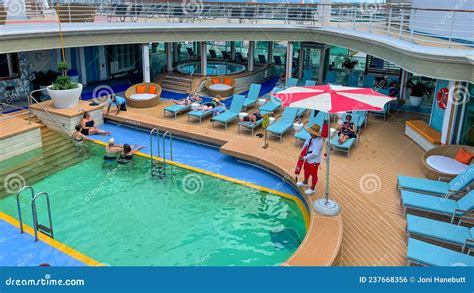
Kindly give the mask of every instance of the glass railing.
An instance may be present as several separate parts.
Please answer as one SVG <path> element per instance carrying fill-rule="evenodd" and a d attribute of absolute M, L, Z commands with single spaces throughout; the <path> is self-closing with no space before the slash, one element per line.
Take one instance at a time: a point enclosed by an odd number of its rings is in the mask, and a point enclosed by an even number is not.
<path fill-rule="evenodd" d="M 0 5 L 0 26 L 5 32 L 12 26 L 31 26 L 40 23 L 71 23 L 87 25 L 101 23 L 112 23 L 118 26 L 128 26 L 130 22 L 141 22 L 151 25 L 159 23 L 219 23 L 276 24 L 297 25 L 327 29 L 337 29 L 338 32 L 353 31 L 369 33 L 427 46 L 473 50 L 474 46 L 474 10 L 462 10 L 462 8 L 451 10 L 423 8 L 414 8 L 406 4 L 394 5 L 384 5 L 375 3 L 345 4 L 336 3 L 330 4 L 249 3 L 217 2 L 203 2 L 199 0 L 188 0 L 165 2 L 155 0 L 129 1 L 114 0 L 110 1 L 88 0 L 36 1 L 10 0 L 3 5 L 3 12 Z"/>

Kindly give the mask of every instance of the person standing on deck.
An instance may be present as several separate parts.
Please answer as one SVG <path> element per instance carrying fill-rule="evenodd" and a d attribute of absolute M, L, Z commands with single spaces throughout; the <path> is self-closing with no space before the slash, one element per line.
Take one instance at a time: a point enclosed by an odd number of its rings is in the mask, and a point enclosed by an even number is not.
<path fill-rule="evenodd" d="M 323 147 L 323 139 L 320 132 L 321 125 L 315 124 L 309 128 L 305 127 L 306 131 L 312 136 L 304 142 L 302 154 L 300 155 L 299 160 L 304 161 L 303 165 L 304 175 L 304 180 L 301 182 L 297 182 L 297 187 L 304 187 L 308 186 L 309 178 L 312 177 L 311 186 L 305 192 L 305 194 L 310 195 L 315 193 L 315 189 L 318 179 L 318 171 L 321 160 L 321 155 Z"/>

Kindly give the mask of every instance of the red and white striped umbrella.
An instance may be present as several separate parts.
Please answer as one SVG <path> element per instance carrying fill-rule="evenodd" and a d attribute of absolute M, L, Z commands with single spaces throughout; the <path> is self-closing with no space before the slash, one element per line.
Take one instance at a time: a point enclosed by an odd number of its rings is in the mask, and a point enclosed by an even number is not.
<path fill-rule="evenodd" d="M 335 113 L 351 111 L 382 111 L 385 104 L 395 99 L 382 94 L 372 89 L 366 88 L 357 88 L 334 85 L 322 85 L 318 86 L 300 86 L 292 87 L 272 95 L 282 100 L 284 106 L 288 106 L 316 110 L 328 113 Z"/>

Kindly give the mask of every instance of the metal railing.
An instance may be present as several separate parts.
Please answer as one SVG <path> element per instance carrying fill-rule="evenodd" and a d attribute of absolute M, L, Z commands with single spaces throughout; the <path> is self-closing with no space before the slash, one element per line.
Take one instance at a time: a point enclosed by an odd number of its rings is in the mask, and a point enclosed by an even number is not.
<path fill-rule="evenodd" d="M 185 1 L 167 2 L 114 0 L 110 1 L 90 0 L 60 0 L 59 4 L 37 0 L 27 2 L 20 11 L 7 8 L 6 26 L 1 29 L 7 31 L 9 26 L 29 26 L 39 23 L 57 23 L 58 19 L 63 23 L 101 23 L 142 22 L 169 22 L 190 23 L 197 22 L 222 24 L 235 22 L 242 23 L 289 24 L 357 31 L 386 36 L 428 46 L 444 47 L 451 48 L 454 44 L 465 49 L 474 49 L 474 25 L 473 21 L 474 10 L 463 10 L 462 2 L 452 10 L 444 9 L 414 8 L 407 4 L 393 5 L 384 5 L 375 3 L 345 4 L 336 3 L 330 4 L 249 3 Z M 2 24 L 2 15 L 0 10 L 0 24 Z M 18 0 L 11 0 L 10 3 Z"/>

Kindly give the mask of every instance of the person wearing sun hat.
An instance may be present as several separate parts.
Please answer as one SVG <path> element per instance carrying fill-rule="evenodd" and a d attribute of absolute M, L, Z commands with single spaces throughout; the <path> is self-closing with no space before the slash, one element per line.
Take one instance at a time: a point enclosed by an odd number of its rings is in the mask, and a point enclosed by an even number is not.
<path fill-rule="evenodd" d="M 304 180 L 301 182 L 297 182 L 297 187 L 307 187 L 309 182 L 309 178 L 311 177 L 311 185 L 305 192 L 305 194 L 310 195 L 314 193 L 316 185 L 318 181 L 318 171 L 321 160 L 321 155 L 323 147 L 323 139 L 321 136 L 321 128 L 319 124 L 315 124 L 310 127 L 305 127 L 305 130 L 310 134 L 310 138 L 306 140 L 303 146 L 303 150 L 298 160 L 304 161 L 303 166 L 304 176 Z"/>

